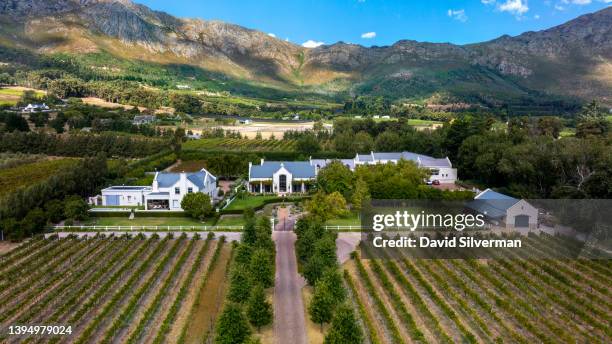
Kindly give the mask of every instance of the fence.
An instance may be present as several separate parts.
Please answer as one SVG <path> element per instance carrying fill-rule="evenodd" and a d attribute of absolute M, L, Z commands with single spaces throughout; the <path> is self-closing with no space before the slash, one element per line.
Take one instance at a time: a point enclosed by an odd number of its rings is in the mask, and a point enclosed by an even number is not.
<path fill-rule="evenodd" d="M 358 225 L 326 225 L 325 228 L 329 230 L 335 230 L 341 232 L 361 232 L 363 228 L 362 226 Z"/>
<path fill-rule="evenodd" d="M 75 232 L 88 232 L 118 231 L 122 232 L 141 231 L 168 232 L 208 232 L 212 231 L 219 232 L 241 232 L 244 226 L 98 226 L 94 225 L 92 226 L 53 226 L 54 230 L 58 231 Z"/>

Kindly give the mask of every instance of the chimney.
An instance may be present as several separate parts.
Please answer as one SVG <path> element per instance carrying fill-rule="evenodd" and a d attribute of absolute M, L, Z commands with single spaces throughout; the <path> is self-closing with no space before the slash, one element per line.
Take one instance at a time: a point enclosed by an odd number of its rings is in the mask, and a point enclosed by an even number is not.
<path fill-rule="evenodd" d="M 158 191 L 158 180 L 157 180 L 159 172 L 156 172 L 155 175 L 153 182 L 153 191 L 156 192 Z"/>
<path fill-rule="evenodd" d="M 262 166 L 264 163 L 264 158 L 261 158 L 260 163 Z"/>

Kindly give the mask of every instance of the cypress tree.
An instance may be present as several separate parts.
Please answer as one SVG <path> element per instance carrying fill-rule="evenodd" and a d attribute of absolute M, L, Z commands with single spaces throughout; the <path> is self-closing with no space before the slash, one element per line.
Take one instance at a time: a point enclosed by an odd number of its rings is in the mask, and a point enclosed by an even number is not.
<path fill-rule="evenodd" d="M 248 318 L 250 322 L 253 326 L 257 327 L 258 331 L 262 328 L 260 327 L 270 324 L 272 321 L 273 313 L 272 309 L 271 304 L 267 301 L 264 289 L 261 285 L 257 285 L 252 291 L 248 301 L 246 313 Z"/>

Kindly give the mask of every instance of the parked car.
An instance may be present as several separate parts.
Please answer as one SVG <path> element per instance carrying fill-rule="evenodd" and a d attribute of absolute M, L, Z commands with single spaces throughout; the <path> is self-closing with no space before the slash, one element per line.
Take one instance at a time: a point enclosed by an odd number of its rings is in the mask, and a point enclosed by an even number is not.
<path fill-rule="evenodd" d="M 432 183 L 434 185 L 440 185 L 440 181 L 438 180 L 433 180 Z"/>

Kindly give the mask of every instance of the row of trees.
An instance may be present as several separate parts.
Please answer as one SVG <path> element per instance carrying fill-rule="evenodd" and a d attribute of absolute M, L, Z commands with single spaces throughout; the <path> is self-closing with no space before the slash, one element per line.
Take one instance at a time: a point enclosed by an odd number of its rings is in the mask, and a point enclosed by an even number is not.
<path fill-rule="evenodd" d="M 336 251 L 336 243 L 337 234 L 325 228 L 322 221 L 315 216 L 307 216 L 298 220 L 295 231 L 297 235 L 296 248 L 296 254 L 303 268 L 303 273 L 309 285 L 314 287 L 312 297 L 308 306 L 308 312 L 312 321 L 321 325 L 322 330 L 325 323 L 332 323 L 325 337 L 325 343 L 344 343 L 349 344 L 363 342 L 363 333 L 358 323 L 353 309 L 347 299 L 347 293 L 340 271 Z"/>
<path fill-rule="evenodd" d="M 19 240 L 30 235 L 43 232 L 47 223 L 56 223 L 66 218 L 73 220 L 83 220 L 87 215 L 87 205 L 83 200 L 83 198 L 94 193 L 104 182 L 106 175 L 106 158 L 102 154 L 92 158 L 87 158 L 51 176 L 47 180 L 19 189 L 12 193 L 2 197 L 0 201 L 0 228 L 4 233 L 7 239 L 14 240 Z"/>
<path fill-rule="evenodd" d="M 275 271 L 275 246 L 272 240 L 272 230 L 270 218 L 263 216 L 257 218 L 252 210 L 246 210 L 245 215 L 246 222 L 240 244 L 236 247 L 230 273 L 230 283 L 226 301 L 222 313 L 217 322 L 215 343 L 222 344 L 246 343 L 250 341 L 253 332 L 252 327 L 260 331 L 261 327 L 271 324 L 273 319 L 273 313 L 272 306 L 268 300 L 265 290 L 273 286 Z"/>
<path fill-rule="evenodd" d="M 110 133 L 93 134 L 83 133 L 67 135 L 59 135 L 42 132 L 22 132 L 17 131 L 9 133 L 0 133 L 0 152 L 14 152 L 78 157 L 87 156 L 94 156 L 99 153 L 104 153 L 108 156 L 131 157 L 143 157 L 151 155 L 170 147 L 169 140 L 153 138 L 123 136 Z"/>

